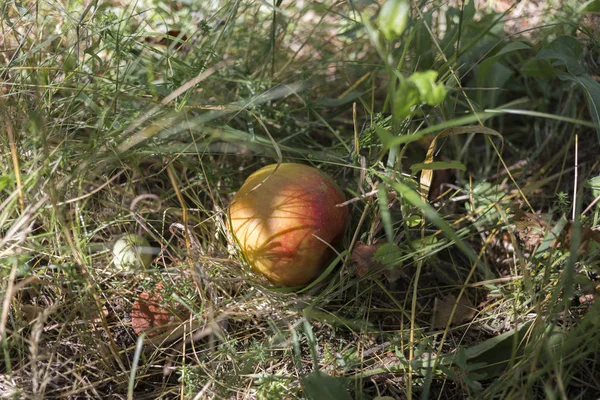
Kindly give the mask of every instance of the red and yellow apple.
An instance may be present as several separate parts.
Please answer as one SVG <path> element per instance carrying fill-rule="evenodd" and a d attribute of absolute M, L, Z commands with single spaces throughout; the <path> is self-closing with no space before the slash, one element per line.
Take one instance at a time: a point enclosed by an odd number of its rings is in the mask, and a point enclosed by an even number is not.
<path fill-rule="evenodd" d="M 229 210 L 230 228 L 238 243 L 245 258 L 255 271 L 263 275 L 273 283 L 280 285 L 293 286 L 304 285 L 315 278 L 332 255 L 330 245 L 335 245 L 344 232 L 348 217 L 348 206 L 338 206 L 345 201 L 343 194 L 333 180 L 317 169 L 306 165 L 291 163 L 283 163 L 266 166 L 250 175 L 232 200 Z"/>

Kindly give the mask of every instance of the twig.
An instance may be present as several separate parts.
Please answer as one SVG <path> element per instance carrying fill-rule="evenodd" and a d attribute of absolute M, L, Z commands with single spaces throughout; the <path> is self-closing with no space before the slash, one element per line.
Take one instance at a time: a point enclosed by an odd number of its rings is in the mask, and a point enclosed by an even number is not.
<path fill-rule="evenodd" d="M 578 134 L 575 134 L 575 164 L 574 179 L 573 204 L 572 217 L 572 221 L 575 221 L 576 216 L 576 212 L 578 184 Z"/>
<path fill-rule="evenodd" d="M 115 175 L 107 181 L 95 189 L 88 193 L 78 197 L 59 203 L 56 205 L 60 206 L 68 204 L 82 200 L 98 192 L 108 185 L 116 179 L 126 171 L 122 170 Z"/>

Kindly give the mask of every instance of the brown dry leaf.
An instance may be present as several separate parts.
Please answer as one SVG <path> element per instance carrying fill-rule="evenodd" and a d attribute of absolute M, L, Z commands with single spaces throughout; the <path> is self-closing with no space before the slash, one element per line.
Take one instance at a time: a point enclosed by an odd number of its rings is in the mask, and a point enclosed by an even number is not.
<path fill-rule="evenodd" d="M 361 278 L 368 274 L 369 272 L 378 271 L 380 272 L 376 275 L 372 275 L 372 277 L 379 277 L 385 268 L 385 266 L 374 260 L 374 257 L 381 244 L 367 245 L 359 241 L 354 248 L 351 255 L 351 261 L 355 268 L 356 275 Z"/>
<path fill-rule="evenodd" d="M 166 332 L 178 325 L 187 318 L 188 313 L 175 305 L 171 305 L 165 308 L 163 305 L 163 298 L 160 292 L 164 289 L 161 281 L 152 292 L 144 292 L 140 294 L 139 299 L 134 302 L 131 314 L 132 326 L 134 330 L 138 335 L 144 332 L 150 338 Z"/>
<path fill-rule="evenodd" d="M 526 249 L 532 249 L 541 244 L 545 236 L 550 230 L 546 221 L 540 215 L 522 211 L 516 207 L 514 218 L 515 226 L 515 230 L 518 236 L 524 243 Z M 600 243 L 600 231 L 596 231 L 586 227 L 581 227 L 581 242 L 579 248 L 579 252 L 584 252 L 588 250 L 591 242 Z M 559 240 L 554 240 L 551 246 L 558 246 L 566 250 L 570 249 L 573 232 L 573 225 L 570 221 L 562 231 Z"/>
<path fill-rule="evenodd" d="M 29 323 L 30 323 L 37 319 L 37 318 L 45 309 L 46 308 L 40 306 L 29 304 L 21 304 L 21 311 L 25 320 Z"/>
<path fill-rule="evenodd" d="M 585 252 L 589 249 L 589 245 L 592 241 L 600 244 L 600 231 L 596 231 L 586 227 L 581 227 L 581 240 L 579 248 L 579 252 Z M 570 249 L 573 232 L 573 224 L 569 222 L 565 228 L 566 233 L 565 234 L 563 245 L 565 249 Z"/>
<path fill-rule="evenodd" d="M 449 320 L 457 298 L 453 295 L 449 295 L 439 299 L 436 298 L 437 302 L 436 307 L 433 326 L 437 329 L 445 328 Z M 455 312 L 452 318 L 451 324 L 458 324 L 472 320 L 476 313 L 476 309 L 466 295 L 461 296 L 461 297 Z"/>
<path fill-rule="evenodd" d="M 527 249 L 533 249 L 541 244 L 548 230 L 546 221 L 539 216 L 539 215 L 523 211 L 516 207 L 514 217 L 515 229 L 516 233 Z"/>
<path fill-rule="evenodd" d="M 149 36 L 145 38 L 146 43 L 155 44 L 163 46 L 169 46 L 175 42 L 177 42 L 175 45 L 175 49 L 177 50 L 181 49 L 185 44 L 181 42 L 188 42 L 188 37 L 179 30 L 167 30 L 165 37 L 160 38 L 160 37 Z M 173 38 L 179 38 L 179 41 L 177 41 Z"/>
<path fill-rule="evenodd" d="M 578 299 L 580 304 L 585 305 L 594 304 L 596 296 L 595 294 L 583 294 Z"/>
<path fill-rule="evenodd" d="M 405 276 L 405 274 L 400 267 L 396 267 L 390 268 L 383 263 L 378 261 L 374 258 L 380 248 L 387 245 L 386 241 L 381 241 L 372 245 L 367 245 L 359 242 L 353 249 L 351 257 L 351 262 L 354 266 L 356 275 L 361 278 L 367 275 L 372 279 L 378 278 L 383 274 L 389 282 L 393 282 Z M 391 258 L 390 262 L 397 256 L 393 253 L 386 258 Z M 394 244 L 392 247 L 397 249 Z"/>

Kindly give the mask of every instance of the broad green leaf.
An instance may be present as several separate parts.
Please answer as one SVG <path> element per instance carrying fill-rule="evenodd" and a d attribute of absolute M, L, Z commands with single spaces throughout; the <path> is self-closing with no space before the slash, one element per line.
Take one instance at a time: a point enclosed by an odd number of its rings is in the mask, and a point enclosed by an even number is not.
<path fill-rule="evenodd" d="M 12 184 L 12 179 L 8 176 L 0 176 L 0 191 L 1 191 L 6 188 L 9 184 Z"/>
<path fill-rule="evenodd" d="M 569 80 L 578 83 L 583 89 L 588 101 L 589 109 L 592 119 L 596 127 L 598 139 L 600 140 L 600 84 L 588 75 L 583 75 L 575 76 L 562 73 L 556 73 L 561 80 Z"/>
<path fill-rule="evenodd" d="M 380 139 L 380 140 L 384 146 L 384 147 L 388 148 L 392 146 L 387 144 L 394 142 L 393 141 L 398 138 L 395 137 L 387 130 L 378 126 L 375 129 L 375 130 Z"/>
<path fill-rule="evenodd" d="M 580 65 L 577 60 L 580 56 L 582 52 L 582 45 L 575 39 L 568 36 L 561 36 L 542 49 L 535 58 L 550 60 L 557 60 L 565 66 L 571 75 L 577 75 L 584 74 L 585 70 Z M 556 66 L 556 62 L 552 65 Z"/>
<path fill-rule="evenodd" d="M 578 59 L 582 53 L 582 46 L 579 41 L 572 37 L 566 36 L 561 36 L 544 48 L 540 52 L 537 56 L 538 59 L 550 61 L 556 75 L 562 80 L 575 82 L 583 89 L 587 99 L 590 113 L 597 130 L 598 141 L 600 139 L 600 83 L 596 82 L 591 76 L 587 74 L 584 68 L 579 64 Z M 566 71 L 559 67 L 562 66 L 566 67 Z"/>
<path fill-rule="evenodd" d="M 592 190 L 592 194 L 594 198 L 594 199 L 600 196 L 600 175 L 590 179 L 586 182 L 586 186 Z M 600 207 L 600 202 L 596 204 L 598 205 L 596 206 Z"/>
<path fill-rule="evenodd" d="M 486 76 L 481 75 L 482 81 L 478 83 L 480 87 L 493 88 L 504 88 L 507 82 L 513 74 L 513 70 L 501 62 L 495 62 L 490 68 Z M 477 92 L 477 99 L 481 107 L 487 107 L 494 106 L 497 102 L 499 97 L 503 92 L 500 90 L 482 90 Z"/>
<path fill-rule="evenodd" d="M 403 263 L 401 261 L 403 254 L 402 250 L 394 243 L 385 243 L 377 249 L 373 258 L 376 261 L 384 265 L 389 268 L 393 268 Z"/>
<path fill-rule="evenodd" d="M 522 42 L 510 42 L 499 51 L 495 54 L 489 58 L 483 61 L 480 65 L 478 73 L 478 83 L 481 85 L 486 79 L 493 64 L 494 64 L 503 56 L 512 52 L 529 49 L 531 47 Z"/>
<path fill-rule="evenodd" d="M 590 0 L 586 2 L 579 8 L 579 12 L 592 12 L 596 13 L 600 12 L 600 0 Z"/>
<path fill-rule="evenodd" d="M 432 70 L 421 72 L 416 72 L 411 75 L 408 80 L 415 86 L 418 92 L 420 102 L 433 106 L 440 104 L 444 99 L 446 95 L 446 90 L 443 84 L 437 83 L 436 85 L 437 72 Z"/>
<path fill-rule="evenodd" d="M 527 76 L 543 78 L 549 78 L 554 76 L 554 71 L 549 61 L 541 59 L 533 58 L 524 63 L 522 67 L 521 65 L 520 71 L 523 75 Z"/>
<path fill-rule="evenodd" d="M 509 53 L 520 50 L 530 49 L 530 46 L 522 42 L 516 41 L 518 42 L 512 42 L 503 47 L 498 53 L 496 53 L 494 57 L 498 57 L 503 55 Z"/>
<path fill-rule="evenodd" d="M 520 337 L 525 334 L 531 325 L 532 321 L 522 324 L 515 329 L 512 329 L 499 335 L 486 340 L 473 346 L 469 347 L 466 351 L 466 355 L 467 359 L 483 358 L 487 355 L 489 356 L 491 351 L 499 348 L 497 347 L 503 344 L 507 344 L 507 340 L 513 340 L 516 333 Z"/>
<path fill-rule="evenodd" d="M 552 229 L 552 230 L 545 235 L 541 243 L 537 249 L 535 253 L 535 257 L 543 257 L 546 253 L 549 248 L 554 244 L 559 237 L 563 229 L 566 225 L 568 221 L 566 219 L 564 215 L 563 215 Z"/>
<path fill-rule="evenodd" d="M 307 398 L 311 400 L 352 400 L 345 386 L 340 379 L 335 378 L 320 371 L 314 371 L 300 379 Z"/>
<path fill-rule="evenodd" d="M 428 28 L 432 26 L 433 15 L 433 11 L 430 11 L 422 15 L 422 19 L 417 20 L 415 27 L 415 40 L 414 38 L 415 52 L 419 58 L 419 66 L 423 66 L 425 68 L 429 68 L 432 66 L 434 58 L 434 50 L 435 48 L 432 43 L 431 34 Z"/>

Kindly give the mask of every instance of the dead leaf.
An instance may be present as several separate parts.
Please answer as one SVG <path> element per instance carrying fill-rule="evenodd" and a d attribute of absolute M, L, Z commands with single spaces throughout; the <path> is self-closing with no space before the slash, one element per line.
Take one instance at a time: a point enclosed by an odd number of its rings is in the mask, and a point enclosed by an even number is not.
<path fill-rule="evenodd" d="M 594 294 L 584 294 L 579 297 L 579 303 L 583 305 L 590 304 L 594 304 L 596 295 Z"/>
<path fill-rule="evenodd" d="M 145 41 L 148 43 L 153 44 L 164 46 L 169 46 L 176 41 L 174 48 L 177 50 L 181 49 L 184 45 L 184 42 L 188 42 L 188 37 L 179 30 L 168 30 L 163 38 L 159 37 L 151 36 L 145 37 Z M 178 40 L 174 39 L 178 37 Z"/>
<path fill-rule="evenodd" d="M 182 307 L 175 304 L 164 305 L 164 300 L 161 294 L 163 286 L 161 281 L 152 292 L 144 292 L 140 294 L 139 299 L 134 302 L 131 314 L 132 327 L 139 336 L 143 331 L 150 338 L 166 332 L 178 325 L 187 318 L 189 314 Z"/>
<path fill-rule="evenodd" d="M 389 244 L 384 241 L 380 241 L 371 245 L 367 245 L 359 241 L 352 251 L 351 262 L 354 266 L 356 275 L 361 278 L 367 275 L 372 279 L 378 278 L 383 274 L 389 282 L 393 282 L 405 276 L 404 273 L 400 267 L 393 267 L 394 263 L 398 257 L 397 253 L 393 250 L 390 254 L 386 253 L 384 262 L 378 261 L 376 257 L 377 252 L 383 247 Z M 399 251 L 398 247 L 392 244 L 390 248 Z"/>
<path fill-rule="evenodd" d="M 524 244 L 526 248 L 530 250 L 535 248 L 541 244 L 544 238 L 550 230 L 547 223 L 540 215 L 523 211 L 515 207 L 514 218 L 515 230 L 519 238 Z M 579 248 L 580 253 L 587 251 L 592 242 L 600 243 L 600 231 L 596 231 L 586 227 L 580 227 L 581 231 L 581 240 Z M 567 251 L 570 247 L 573 234 L 573 224 L 570 222 L 566 224 L 559 239 L 552 242 L 552 246 L 561 248 Z"/>
<path fill-rule="evenodd" d="M 520 240 L 522 241 L 526 248 L 530 250 L 535 248 L 541 244 L 548 230 L 547 222 L 541 217 L 539 215 L 523 211 L 516 207 L 514 214 L 514 218 L 515 230 Z"/>
<path fill-rule="evenodd" d="M 437 329 L 445 328 L 451 316 L 451 314 L 457 299 L 454 295 L 449 295 L 440 299 L 436 298 L 436 303 L 433 327 Z M 452 318 L 451 325 L 454 325 L 466 322 L 472 320 L 476 314 L 476 310 L 474 306 L 466 295 L 462 295 Z"/>
<path fill-rule="evenodd" d="M 600 231 L 596 231 L 586 227 L 580 227 L 581 233 L 579 251 L 581 253 L 588 251 L 590 243 L 595 242 L 600 244 Z M 570 249 L 573 232 L 573 224 L 569 222 L 565 228 L 566 233 L 562 244 L 565 249 Z"/>
<path fill-rule="evenodd" d="M 24 319 L 29 323 L 30 323 L 37 319 L 38 317 L 45 309 L 44 307 L 39 306 L 31 304 L 21 304 L 21 311 L 23 314 Z"/>
<path fill-rule="evenodd" d="M 351 261 L 355 268 L 355 272 L 358 277 L 362 278 L 370 272 L 379 271 L 377 274 L 370 276 L 375 277 L 380 276 L 385 268 L 384 265 L 374 260 L 375 254 L 382 244 L 367 245 L 359 241 L 354 248 L 351 255 Z"/>

